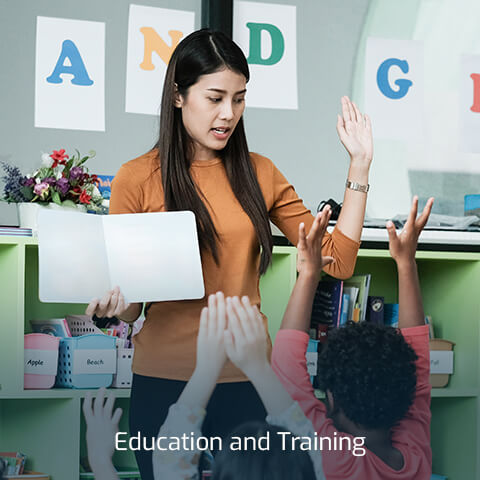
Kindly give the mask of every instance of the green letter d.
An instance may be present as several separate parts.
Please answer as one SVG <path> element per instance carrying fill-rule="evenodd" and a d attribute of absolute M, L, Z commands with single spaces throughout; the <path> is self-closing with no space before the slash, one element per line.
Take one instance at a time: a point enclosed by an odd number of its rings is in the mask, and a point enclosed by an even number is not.
<path fill-rule="evenodd" d="M 283 35 L 277 27 L 271 24 L 261 23 L 254 23 L 250 22 L 246 24 L 250 31 L 250 52 L 247 61 L 249 64 L 274 65 L 280 61 L 284 53 L 285 48 Z M 261 33 L 263 29 L 270 34 L 272 45 L 271 53 L 269 58 L 263 59 L 261 56 Z"/>

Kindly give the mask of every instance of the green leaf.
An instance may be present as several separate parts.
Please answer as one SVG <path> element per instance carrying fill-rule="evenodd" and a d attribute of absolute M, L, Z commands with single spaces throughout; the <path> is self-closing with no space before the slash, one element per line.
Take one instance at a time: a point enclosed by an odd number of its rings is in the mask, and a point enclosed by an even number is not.
<path fill-rule="evenodd" d="M 69 199 L 62 201 L 61 204 L 62 206 L 69 207 L 76 207 L 76 203 L 71 200 L 67 200 Z"/>
<path fill-rule="evenodd" d="M 56 191 L 54 191 L 51 196 L 52 196 L 52 201 L 58 205 L 62 205 L 62 201 L 61 201 L 59 193 Z"/>
<path fill-rule="evenodd" d="M 30 187 L 23 186 L 20 190 L 22 194 L 25 198 L 28 201 L 32 200 L 34 196 L 33 189 Z"/>

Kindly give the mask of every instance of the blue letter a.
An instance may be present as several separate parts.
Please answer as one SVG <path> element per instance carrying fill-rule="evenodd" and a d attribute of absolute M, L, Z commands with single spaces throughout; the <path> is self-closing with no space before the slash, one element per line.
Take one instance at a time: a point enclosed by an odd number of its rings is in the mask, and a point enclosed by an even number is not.
<path fill-rule="evenodd" d="M 62 50 L 58 59 L 57 63 L 53 72 L 46 80 L 50 83 L 58 84 L 64 82 L 60 76 L 62 74 L 70 74 L 74 77 L 71 81 L 72 84 L 77 85 L 88 86 L 94 83 L 89 77 L 82 59 L 76 45 L 70 40 L 65 40 L 62 45 Z M 66 58 L 68 58 L 70 62 L 70 66 L 64 64 Z"/>

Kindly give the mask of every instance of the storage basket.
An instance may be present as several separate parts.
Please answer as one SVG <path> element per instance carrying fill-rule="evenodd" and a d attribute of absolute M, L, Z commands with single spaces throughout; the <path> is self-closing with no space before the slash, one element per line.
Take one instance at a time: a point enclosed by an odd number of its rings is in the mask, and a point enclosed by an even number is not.
<path fill-rule="evenodd" d="M 66 320 L 70 329 L 72 337 L 80 336 L 90 334 L 101 334 L 103 333 L 94 323 L 91 317 L 87 315 L 67 315 Z"/>
<path fill-rule="evenodd" d="M 430 383 L 433 388 L 442 388 L 447 386 L 450 378 L 450 375 L 453 374 L 454 358 L 453 348 L 456 343 L 442 339 L 432 339 L 429 341 L 430 353 Z"/>
<path fill-rule="evenodd" d="M 61 339 L 60 343 L 57 382 L 57 386 L 69 388 L 93 388 L 108 387 L 112 384 L 113 375 L 116 371 L 116 359 L 115 338 L 101 334 L 90 334 L 81 336 Z"/>
<path fill-rule="evenodd" d="M 131 388 L 133 374 L 132 373 L 133 348 L 117 348 L 117 369 L 116 373 L 113 377 L 112 387 L 117 388 Z"/>
<path fill-rule="evenodd" d="M 60 338 L 50 335 L 38 333 L 33 333 L 24 335 L 24 389 L 48 389 L 53 387 L 57 373 L 58 361 L 59 342 Z"/>

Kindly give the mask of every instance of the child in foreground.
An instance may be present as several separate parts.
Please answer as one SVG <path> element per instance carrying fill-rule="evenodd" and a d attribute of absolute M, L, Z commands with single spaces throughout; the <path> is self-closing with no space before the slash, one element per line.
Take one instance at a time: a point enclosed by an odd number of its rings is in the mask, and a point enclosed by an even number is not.
<path fill-rule="evenodd" d="M 399 287 L 399 330 L 366 323 L 350 325 L 335 331 L 329 336 L 327 346 L 321 353 L 318 364 L 319 383 L 326 396 L 325 404 L 316 398 L 307 371 L 305 356 L 309 338 L 306 332 L 309 327 L 312 303 L 323 264 L 320 260 L 321 247 L 324 225 L 316 222 L 306 237 L 304 225 L 300 225 L 297 268 L 299 275 L 284 316 L 281 328 L 276 337 L 272 355 L 272 366 L 282 383 L 312 422 L 318 435 L 334 439 L 339 434 L 365 438 L 366 453 L 362 456 L 355 456 L 354 451 L 343 448 L 322 451 L 323 469 L 327 480 L 339 479 L 360 480 L 428 480 L 431 475 L 430 421 L 429 346 L 428 328 L 425 324 L 415 257 L 418 238 L 428 219 L 434 199 L 429 199 L 421 215 L 417 218 L 418 198 L 414 197 L 409 217 L 401 233 L 397 234 L 392 222 L 387 223 L 390 254 L 397 264 Z"/>
<path fill-rule="evenodd" d="M 251 305 L 247 297 L 224 298 L 222 292 L 209 296 L 208 306 L 202 310 L 197 345 L 197 359 L 195 371 L 175 404 L 170 407 L 168 415 L 156 438 L 180 438 L 184 434 L 194 437 L 200 437 L 207 406 L 227 357 L 248 377 L 257 391 L 268 413 L 266 422 L 251 422 L 242 425 L 228 435 L 215 458 L 211 480 L 324 480 L 320 452 L 291 448 L 278 433 L 288 432 L 296 436 L 313 440 L 315 436 L 312 424 L 303 413 L 298 403 L 294 402 L 280 382 L 270 366 L 267 355 L 267 336 L 261 315 L 256 307 Z M 114 452 L 114 440 L 121 414 L 120 408 L 113 413 L 114 396 L 109 395 L 105 403 L 105 389 L 100 389 L 92 407 L 92 396 L 87 394 L 83 407 L 87 425 L 87 442 L 89 463 L 97 479 L 114 480 L 118 478 L 111 460 Z M 156 448 L 153 452 L 153 470 L 155 479 L 198 479 L 199 450 L 163 451 Z M 268 451 L 250 448 L 232 452 L 228 443 L 235 437 L 252 437 L 257 440 L 268 435 L 271 440 Z M 317 217 L 328 221 L 329 214 L 325 212 Z"/>

